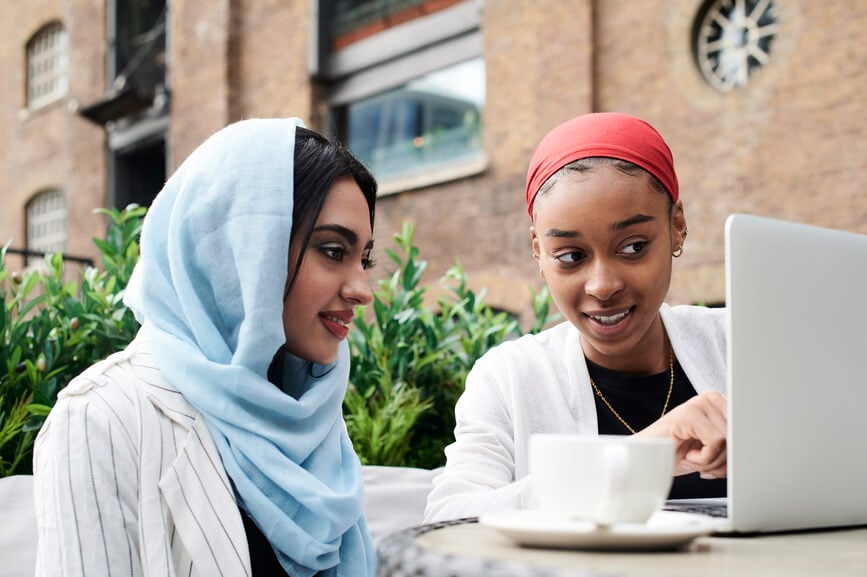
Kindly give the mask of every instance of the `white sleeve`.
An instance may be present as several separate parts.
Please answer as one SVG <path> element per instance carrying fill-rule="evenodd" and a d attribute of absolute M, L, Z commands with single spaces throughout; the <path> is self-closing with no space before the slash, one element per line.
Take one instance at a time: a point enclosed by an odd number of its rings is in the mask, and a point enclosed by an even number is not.
<path fill-rule="evenodd" d="M 138 530 L 138 464 L 128 428 L 136 424 L 120 416 L 130 401 L 122 395 L 112 395 L 100 387 L 84 385 L 81 394 L 72 393 L 59 400 L 53 408 L 36 441 L 34 455 L 34 498 L 38 529 L 37 576 L 81 576 L 105 575 L 137 577 L 142 574 Z M 81 383 L 70 383 L 73 388 Z"/>
<path fill-rule="evenodd" d="M 498 374 L 503 367 L 490 355 L 478 361 L 467 377 L 465 391 L 456 405 L 455 442 L 446 448 L 447 462 L 441 474 L 434 478 L 425 513 L 425 523 L 480 515 L 491 511 L 526 508 L 531 504 L 530 476 L 515 480 L 515 447 L 511 399 L 504 391 L 507 386 L 507 374 Z"/>

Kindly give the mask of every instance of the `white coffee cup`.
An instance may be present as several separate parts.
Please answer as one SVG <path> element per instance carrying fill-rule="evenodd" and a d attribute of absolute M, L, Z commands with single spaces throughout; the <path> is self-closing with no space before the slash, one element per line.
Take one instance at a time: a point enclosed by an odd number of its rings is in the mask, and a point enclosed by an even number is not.
<path fill-rule="evenodd" d="M 572 434 L 533 434 L 529 440 L 529 472 L 533 478 L 533 490 L 539 508 L 573 519 L 591 521 L 601 525 L 610 525 L 618 523 L 644 523 L 664 505 L 673 480 L 674 448 L 673 440 L 660 438 L 641 438 L 611 435 L 587 436 Z"/>

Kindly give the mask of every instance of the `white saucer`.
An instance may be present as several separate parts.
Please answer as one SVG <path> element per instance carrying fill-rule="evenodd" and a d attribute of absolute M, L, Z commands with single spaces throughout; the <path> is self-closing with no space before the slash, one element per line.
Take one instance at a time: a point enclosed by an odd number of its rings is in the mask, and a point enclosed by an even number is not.
<path fill-rule="evenodd" d="M 517 510 L 482 515 L 479 519 L 480 524 L 493 528 L 522 546 L 556 548 L 608 550 L 645 550 L 672 549 L 685 545 L 697 537 L 710 534 L 714 529 L 714 523 L 705 516 L 680 512 L 658 511 L 644 524 L 615 524 L 604 529 L 589 521 L 569 520 L 557 514 L 536 510 Z"/>

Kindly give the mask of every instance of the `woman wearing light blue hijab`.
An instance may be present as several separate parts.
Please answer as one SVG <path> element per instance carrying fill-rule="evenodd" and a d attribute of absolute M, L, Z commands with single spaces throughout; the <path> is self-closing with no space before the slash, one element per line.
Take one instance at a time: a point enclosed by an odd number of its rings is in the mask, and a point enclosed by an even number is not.
<path fill-rule="evenodd" d="M 37 440 L 34 464 L 39 543 L 37 575 L 218 575 L 363 576 L 375 573 L 375 555 L 364 519 L 361 467 L 346 432 L 341 406 L 349 375 L 349 351 L 345 338 L 356 307 L 372 301 L 366 270 L 370 264 L 376 183 L 371 175 L 345 148 L 304 127 L 297 118 L 241 121 L 219 131 L 196 149 L 164 186 L 144 219 L 140 258 L 124 298 L 143 327 L 128 348 L 89 368 L 63 390 Z"/>

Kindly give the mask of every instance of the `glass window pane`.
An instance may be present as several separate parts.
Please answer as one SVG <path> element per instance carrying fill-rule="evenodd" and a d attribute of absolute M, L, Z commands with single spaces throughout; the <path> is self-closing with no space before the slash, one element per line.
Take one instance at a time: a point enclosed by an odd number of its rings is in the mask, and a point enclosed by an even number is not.
<path fill-rule="evenodd" d="M 61 23 L 53 23 L 46 26 L 36 33 L 27 46 L 27 64 L 28 76 L 27 81 L 28 105 L 32 108 L 41 106 L 65 96 L 67 88 L 68 43 L 66 30 Z"/>
<path fill-rule="evenodd" d="M 32 198 L 26 208 L 27 230 L 27 248 L 32 251 L 39 252 L 64 252 L 66 248 L 66 228 L 67 214 L 64 195 L 61 191 L 53 190 L 41 193 Z"/>
<path fill-rule="evenodd" d="M 345 119 L 346 133 L 339 135 L 380 180 L 403 177 L 477 157 L 482 152 L 481 121 L 485 97 L 484 60 L 477 58 L 417 78 L 400 87 L 350 104 L 337 114 Z"/>

